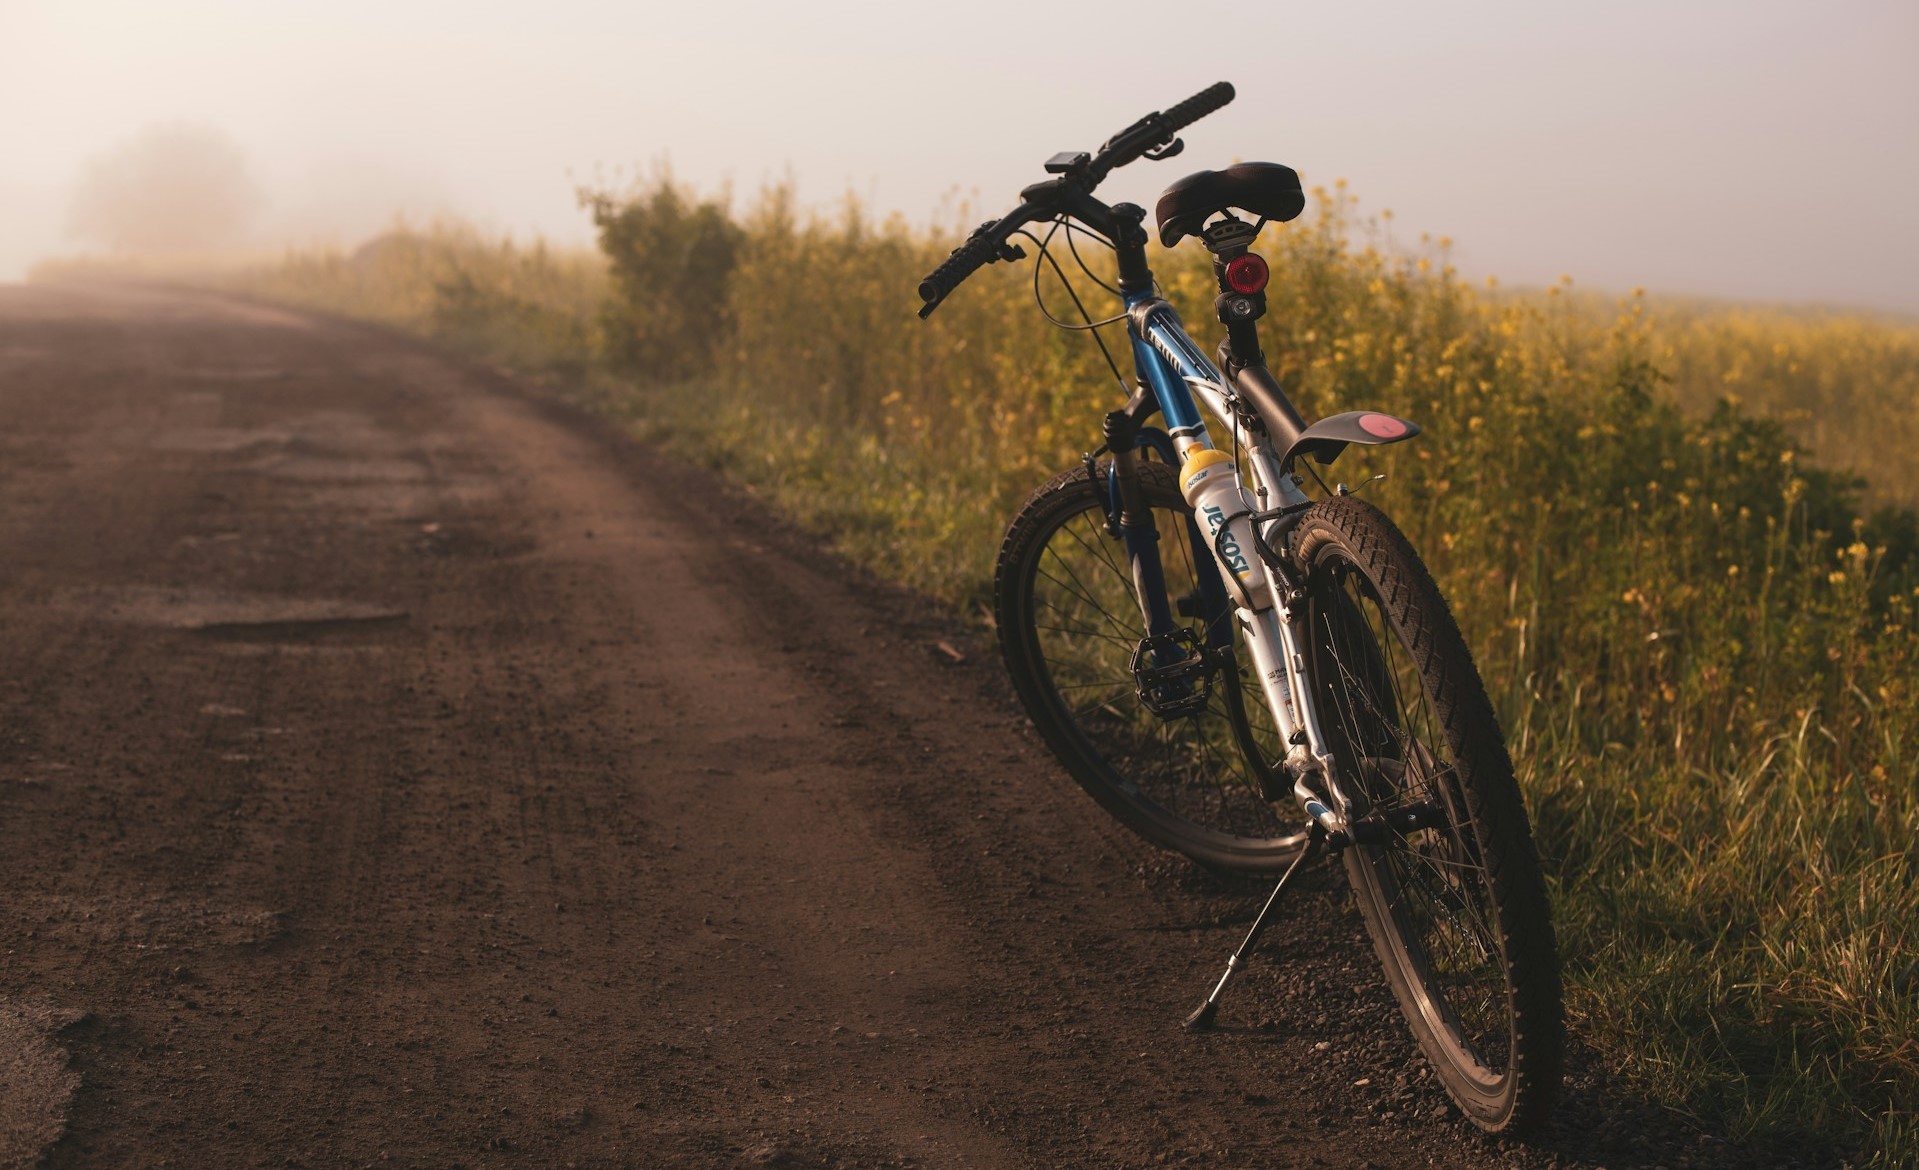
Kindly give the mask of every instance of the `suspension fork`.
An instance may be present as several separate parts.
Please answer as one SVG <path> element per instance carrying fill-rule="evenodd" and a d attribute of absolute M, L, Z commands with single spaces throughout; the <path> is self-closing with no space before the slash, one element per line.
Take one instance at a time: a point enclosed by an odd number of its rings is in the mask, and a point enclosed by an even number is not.
<path fill-rule="evenodd" d="M 1220 673 L 1220 688 L 1235 741 L 1266 801 L 1285 800 L 1288 790 L 1253 733 L 1246 705 L 1246 694 L 1239 677 L 1239 659 L 1235 646 L 1235 626 L 1240 620 L 1198 521 L 1189 515 L 1185 518 L 1186 538 L 1192 553 L 1195 590 L 1179 600 L 1181 616 L 1200 619 L 1206 632 L 1204 646 Z M 1106 504 L 1110 526 L 1125 540 L 1131 527 L 1126 521 L 1121 467 L 1131 476 L 1137 491 L 1138 451 L 1150 450 L 1169 466 L 1178 467 L 1177 449 L 1171 436 L 1158 428 L 1139 426 L 1126 461 L 1116 460 L 1108 476 Z M 1148 524 L 1149 538 L 1126 546 L 1137 589 L 1142 590 L 1142 613 L 1168 607 L 1162 565 L 1158 557 L 1157 530 Z M 1156 608 L 1147 598 L 1142 580 L 1157 583 Z M 1155 654 L 1155 664 L 1164 666 L 1163 655 Z"/>
<path fill-rule="evenodd" d="M 1168 634 L 1177 626 L 1167 594 L 1163 566 L 1159 553 L 1159 534 L 1139 476 L 1139 443 L 1143 429 L 1139 420 L 1146 407 L 1138 395 L 1126 408 L 1107 414 L 1103 427 L 1107 446 L 1112 455 L 1107 487 L 1108 519 L 1117 526 L 1133 580 L 1135 597 L 1150 636 Z"/>
<path fill-rule="evenodd" d="M 1182 616 L 1199 618 L 1204 624 L 1206 631 L 1205 643 L 1211 651 L 1229 650 L 1233 643 L 1232 610 L 1230 596 L 1220 575 L 1217 563 L 1207 552 L 1207 540 L 1196 519 L 1189 515 L 1185 522 L 1187 545 L 1192 551 L 1195 591 L 1190 597 L 1176 599 Z M 1176 446 L 1170 435 L 1155 427 L 1143 426 L 1137 429 L 1136 450 L 1151 450 L 1166 466 L 1176 468 L 1180 465 Z"/>

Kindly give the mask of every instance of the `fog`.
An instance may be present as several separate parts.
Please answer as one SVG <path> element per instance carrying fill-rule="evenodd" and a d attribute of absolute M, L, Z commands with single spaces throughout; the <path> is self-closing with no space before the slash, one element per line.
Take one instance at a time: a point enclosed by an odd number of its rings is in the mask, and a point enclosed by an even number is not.
<path fill-rule="evenodd" d="M 255 249 L 295 241 L 355 242 L 393 220 L 457 213 L 490 228 L 583 243 L 590 234 L 573 196 L 576 182 L 668 160 L 683 181 L 740 193 L 791 176 L 806 201 L 824 207 L 850 192 L 921 221 L 952 218 L 958 201 L 997 211 L 1056 149 L 1091 147 L 1122 124 L 1224 77 L 1238 85 L 1240 100 L 1193 130 L 1180 160 L 1121 171 L 1109 194 L 1144 202 L 1185 171 L 1245 157 L 1288 162 L 1314 184 L 1345 178 L 1371 209 L 1391 208 L 1396 239 L 1451 235 L 1463 271 L 1540 284 L 1568 273 L 1587 286 L 1919 310 L 1919 5 L 1904 1 L 1585 4 L 1036 4 L 731 4 L 332 0 L 329 4 L 0 0 L 0 279 L 18 278 L 36 257 L 104 248 Z M 157 244 L 106 231 L 85 201 L 140 142 L 166 136 L 230 146 L 238 200 L 215 234 Z"/>

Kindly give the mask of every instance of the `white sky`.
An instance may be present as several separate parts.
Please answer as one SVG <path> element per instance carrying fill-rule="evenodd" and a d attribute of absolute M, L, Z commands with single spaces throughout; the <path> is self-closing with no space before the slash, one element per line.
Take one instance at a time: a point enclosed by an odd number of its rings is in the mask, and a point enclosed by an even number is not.
<path fill-rule="evenodd" d="M 1239 101 L 1192 130 L 1179 160 L 1124 170 L 1101 194 L 1144 202 L 1185 172 L 1246 157 L 1290 163 L 1312 184 L 1346 177 L 1369 208 L 1392 207 L 1397 235 L 1451 234 L 1464 271 L 1541 284 L 1567 272 L 1589 286 L 1919 309 L 1919 3 L 1914 0 L 1677 0 L 1250 3 L 992 0 L 961 4 L 545 0 L 0 0 L 0 280 L 17 276 L 34 256 L 62 250 L 66 201 L 82 163 L 152 122 L 184 121 L 220 127 L 250 152 L 282 231 L 356 238 L 397 212 L 457 211 L 492 227 L 587 240 L 569 178 L 668 158 L 683 180 L 744 191 L 790 174 L 807 201 L 824 206 L 848 191 L 927 221 L 957 194 L 996 212 L 1056 149 L 1093 147 L 1114 129 L 1224 77 L 1238 85 Z"/>

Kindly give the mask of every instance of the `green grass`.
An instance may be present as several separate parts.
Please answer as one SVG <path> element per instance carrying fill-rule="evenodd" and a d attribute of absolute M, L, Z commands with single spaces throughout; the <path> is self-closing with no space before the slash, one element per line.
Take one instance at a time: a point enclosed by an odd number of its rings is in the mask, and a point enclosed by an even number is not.
<path fill-rule="evenodd" d="M 1405 413 L 1428 428 L 1418 443 L 1348 456 L 1339 477 L 1390 476 L 1371 491 L 1423 550 L 1465 627 L 1513 743 L 1553 887 L 1575 1026 L 1652 1095 L 1740 1138 L 1861 1150 L 1859 1161 L 1893 1166 L 1919 1160 L 1919 893 L 1914 880 L 1919 774 L 1919 555 L 1911 504 L 1919 500 L 1919 330 L 1900 320 L 1573 295 L 1564 287 L 1523 295 L 1466 286 L 1447 266 L 1443 242 L 1409 256 L 1389 252 L 1343 192 L 1318 192 L 1316 214 L 1269 232 L 1261 248 L 1275 269 L 1265 338 L 1271 363 L 1309 416 L 1364 405 Z M 1098 418 L 1121 394 L 1090 343 L 1047 327 L 1031 310 L 1027 266 L 988 268 L 925 324 L 913 320 L 913 289 L 953 236 L 846 210 L 814 220 L 777 190 L 740 212 L 662 185 L 588 197 L 606 249 L 593 256 L 485 240 L 457 228 L 397 234 L 360 256 L 292 255 L 230 281 L 257 294 L 390 322 L 562 384 L 649 437 L 725 470 L 877 571 L 977 614 L 1002 526 L 1028 488 L 1096 442 Z M 1210 274 L 1190 251 L 1155 261 L 1168 294 L 1205 338 Z"/>

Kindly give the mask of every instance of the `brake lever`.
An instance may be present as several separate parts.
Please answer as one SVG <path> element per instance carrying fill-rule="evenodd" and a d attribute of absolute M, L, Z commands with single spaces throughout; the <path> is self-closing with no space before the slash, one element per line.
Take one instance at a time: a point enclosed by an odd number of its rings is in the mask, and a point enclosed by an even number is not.
<path fill-rule="evenodd" d="M 1140 119 L 1113 136 L 1101 145 L 1099 153 L 1103 155 L 1118 148 L 1122 144 L 1137 134 L 1151 129 L 1158 115 L 1154 114 Z"/>
<path fill-rule="evenodd" d="M 1163 161 L 1179 154 L 1184 150 L 1183 138 L 1176 137 L 1164 145 L 1145 151 L 1143 157 L 1152 161 Z"/>

